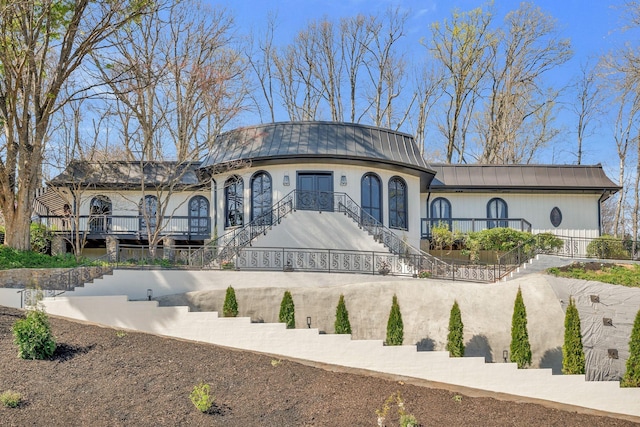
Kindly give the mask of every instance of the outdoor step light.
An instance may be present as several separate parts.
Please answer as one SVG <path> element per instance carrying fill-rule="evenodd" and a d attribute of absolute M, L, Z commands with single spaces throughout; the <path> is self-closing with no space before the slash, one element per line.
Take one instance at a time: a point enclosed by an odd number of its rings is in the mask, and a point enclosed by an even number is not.
<path fill-rule="evenodd" d="M 508 359 L 508 350 L 503 350 L 503 357 L 504 363 L 506 363 Z"/>
<path fill-rule="evenodd" d="M 593 303 L 598 303 L 600 302 L 599 297 L 599 295 L 590 295 L 590 301 Z"/>
<path fill-rule="evenodd" d="M 618 350 L 616 349 L 608 349 L 608 357 L 611 359 L 618 359 Z"/>
<path fill-rule="evenodd" d="M 311 317 L 308 316 L 306 319 L 306 321 L 308 328 L 311 328 Z"/>
<path fill-rule="evenodd" d="M 603 325 L 606 326 L 613 326 L 613 323 L 611 318 L 603 318 Z"/>
<path fill-rule="evenodd" d="M 148 301 L 151 301 L 153 294 L 153 290 L 151 289 L 147 289 L 147 295 Z"/>

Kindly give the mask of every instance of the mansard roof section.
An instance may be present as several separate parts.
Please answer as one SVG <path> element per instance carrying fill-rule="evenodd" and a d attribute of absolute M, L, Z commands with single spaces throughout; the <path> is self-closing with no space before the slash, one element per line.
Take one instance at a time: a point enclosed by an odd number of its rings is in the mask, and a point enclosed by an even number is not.
<path fill-rule="evenodd" d="M 621 188 L 608 178 L 600 164 L 594 165 L 465 165 L 435 164 L 430 167 L 436 172 L 436 176 L 431 183 L 431 191 L 479 190 L 530 191 L 573 191 L 617 193 Z"/>
<path fill-rule="evenodd" d="M 220 135 L 202 166 L 217 169 L 226 164 L 243 161 L 249 162 L 286 160 L 341 159 L 359 162 L 366 161 L 402 166 L 406 168 L 432 173 L 415 144 L 412 136 L 391 130 L 358 124 L 330 122 L 279 122 L 235 129 Z"/>
<path fill-rule="evenodd" d="M 145 188 L 173 187 L 180 188 L 202 187 L 207 184 L 199 179 L 199 169 L 202 162 L 152 161 L 107 161 L 103 162 L 71 161 L 61 174 L 51 180 L 49 184 L 55 186 L 70 186 L 123 189 L 140 189 L 144 183 Z"/>

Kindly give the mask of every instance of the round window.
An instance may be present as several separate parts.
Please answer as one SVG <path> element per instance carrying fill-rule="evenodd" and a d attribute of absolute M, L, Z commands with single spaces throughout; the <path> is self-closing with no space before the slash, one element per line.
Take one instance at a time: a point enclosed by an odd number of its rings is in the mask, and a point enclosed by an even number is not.
<path fill-rule="evenodd" d="M 551 211 L 550 216 L 550 220 L 553 226 L 557 227 L 561 224 L 562 220 L 562 214 L 559 208 L 558 207 L 554 207 Z"/>

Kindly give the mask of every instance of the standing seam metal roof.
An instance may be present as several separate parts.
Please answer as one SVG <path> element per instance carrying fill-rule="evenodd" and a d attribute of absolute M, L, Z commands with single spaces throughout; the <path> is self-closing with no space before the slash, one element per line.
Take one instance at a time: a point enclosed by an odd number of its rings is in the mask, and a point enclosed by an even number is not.
<path fill-rule="evenodd" d="M 260 160 L 294 158 L 338 158 L 376 161 L 401 165 L 422 171 L 431 172 L 410 135 L 386 129 L 351 123 L 319 122 L 282 122 L 235 129 L 218 136 L 212 149 L 201 167 L 212 167 L 239 160 L 251 161 Z"/>

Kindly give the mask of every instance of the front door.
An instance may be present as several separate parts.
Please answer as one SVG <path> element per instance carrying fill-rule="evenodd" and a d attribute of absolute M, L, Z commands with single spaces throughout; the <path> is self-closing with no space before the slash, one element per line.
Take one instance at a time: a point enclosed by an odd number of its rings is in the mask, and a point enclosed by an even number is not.
<path fill-rule="evenodd" d="M 312 172 L 314 173 L 299 172 L 297 176 L 297 209 L 306 210 L 333 211 L 333 175 L 329 172 Z"/>

